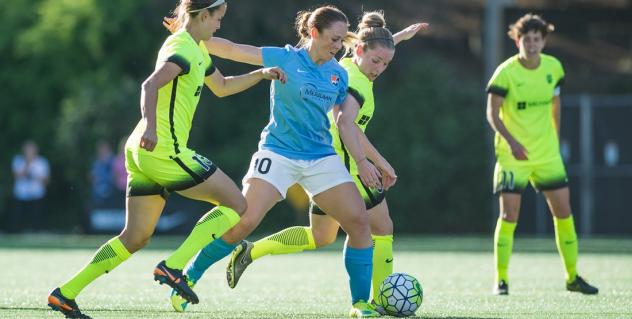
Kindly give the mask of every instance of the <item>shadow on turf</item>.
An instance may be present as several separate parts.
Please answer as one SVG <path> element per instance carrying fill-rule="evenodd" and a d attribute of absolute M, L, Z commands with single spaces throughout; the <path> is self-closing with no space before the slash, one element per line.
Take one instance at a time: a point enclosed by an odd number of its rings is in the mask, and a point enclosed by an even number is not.
<path fill-rule="evenodd" d="M 91 313 L 114 312 L 137 313 L 149 314 L 154 313 L 156 314 L 175 313 L 171 310 L 154 310 L 132 309 L 83 309 L 87 315 L 91 315 Z M 271 318 L 286 318 L 290 317 L 297 318 L 334 318 L 332 317 L 325 317 L 321 314 L 301 314 L 293 313 L 288 316 L 284 314 L 264 315 L 258 314 L 250 314 L 249 318 L 258 318 L 262 319 Z M 37 311 L 47 312 L 54 313 L 50 308 L 32 307 L 10 307 L 0 306 L 0 310 L 14 310 Z M 483 317 L 470 317 L 452 316 L 440 317 L 418 316 L 408 317 L 406 318 L 431 319 L 483 319 Z M 216 312 L 210 311 L 196 311 L 189 314 L 217 314 Z M 496 318 L 484 317 L 487 319 L 502 319 L 500 318 Z M 243 318 L 243 314 L 242 316 L 233 317 L 236 318 Z M 233 318 L 227 315 L 226 319 Z"/>

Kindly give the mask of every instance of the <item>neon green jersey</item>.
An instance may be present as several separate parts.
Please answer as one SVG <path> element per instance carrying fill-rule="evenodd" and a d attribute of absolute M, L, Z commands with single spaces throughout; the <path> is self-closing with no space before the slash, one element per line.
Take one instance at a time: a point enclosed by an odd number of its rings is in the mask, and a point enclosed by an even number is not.
<path fill-rule="evenodd" d="M 349 78 L 349 82 L 348 93 L 356 99 L 360 106 L 355 122 L 360 128 L 364 132 L 373 115 L 375 109 L 373 91 L 373 84 L 360 70 L 357 65 L 353 62 L 351 58 L 344 58 L 338 63 L 347 71 Z M 357 166 L 344 145 L 339 135 L 339 131 L 333 119 L 333 112 L 329 112 L 328 116 L 331 124 L 330 131 L 334 148 L 336 152 L 343 160 L 351 175 L 354 176 L 358 174 Z"/>
<path fill-rule="evenodd" d="M 527 149 L 528 160 L 522 163 L 529 163 L 544 162 L 559 157 L 559 141 L 552 112 L 552 101 L 555 94 L 564 81 L 564 71 L 560 62 L 552 56 L 541 54 L 541 61 L 539 66 L 533 70 L 525 68 L 519 61 L 517 55 L 508 59 L 497 68 L 489 82 L 486 92 L 503 97 L 504 101 L 500 109 L 500 118 L 511 135 Z M 496 132 L 495 141 L 496 154 L 499 160 L 510 160 L 514 159 L 507 141 Z"/>
<path fill-rule="evenodd" d="M 159 89 L 156 113 L 156 127 L 158 140 L 155 149 L 149 155 L 161 157 L 177 156 L 187 145 L 193 117 L 197 106 L 204 83 L 204 78 L 214 72 L 209 54 L 203 42 L 196 43 L 189 33 L 182 29 L 167 38 L 159 52 L 156 64 L 156 68 L 166 62 L 176 63 L 183 70 L 180 74 L 166 85 Z M 138 146 L 146 124 L 141 120 L 136 127 L 129 140 L 128 146 L 134 150 L 141 152 L 145 151 Z"/>

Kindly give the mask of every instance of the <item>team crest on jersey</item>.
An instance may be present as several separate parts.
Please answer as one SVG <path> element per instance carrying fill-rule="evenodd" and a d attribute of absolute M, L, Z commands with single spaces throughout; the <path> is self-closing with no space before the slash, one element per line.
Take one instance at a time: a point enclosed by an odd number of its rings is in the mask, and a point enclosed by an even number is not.
<path fill-rule="evenodd" d="M 337 86 L 339 82 L 339 78 L 337 74 L 332 74 L 330 79 L 332 84 L 333 85 Z"/>
<path fill-rule="evenodd" d="M 553 81 L 552 75 L 551 74 L 547 74 L 546 78 L 548 83 L 551 84 Z"/>

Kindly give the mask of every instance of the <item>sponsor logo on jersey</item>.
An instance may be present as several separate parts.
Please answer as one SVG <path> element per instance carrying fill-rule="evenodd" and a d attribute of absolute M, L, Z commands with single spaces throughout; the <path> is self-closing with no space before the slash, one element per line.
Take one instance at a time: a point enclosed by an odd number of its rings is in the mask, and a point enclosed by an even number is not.
<path fill-rule="evenodd" d="M 319 103 L 319 104 L 330 105 L 334 103 L 336 95 L 320 90 L 316 86 L 312 84 L 305 84 L 300 90 L 301 98 L 308 100 L 313 100 Z"/>

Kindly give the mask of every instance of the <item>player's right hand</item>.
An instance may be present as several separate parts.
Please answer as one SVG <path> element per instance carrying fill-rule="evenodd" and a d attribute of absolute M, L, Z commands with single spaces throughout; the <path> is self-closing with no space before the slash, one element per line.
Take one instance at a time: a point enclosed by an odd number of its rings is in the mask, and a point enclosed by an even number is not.
<path fill-rule="evenodd" d="M 526 149 L 520 143 L 516 141 L 513 141 L 509 143 L 509 144 L 512 154 L 516 160 L 528 160 L 527 154 L 528 154 Z"/>
<path fill-rule="evenodd" d="M 157 135 L 155 129 L 154 130 L 148 129 L 147 128 L 141 137 L 140 142 L 140 147 L 150 152 L 153 151 L 157 143 Z"/>

